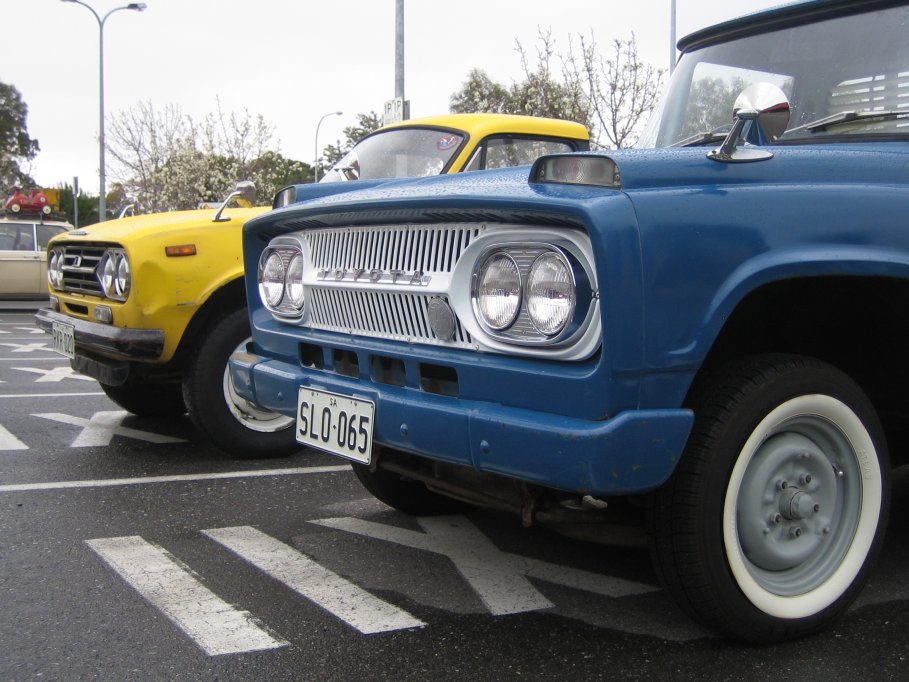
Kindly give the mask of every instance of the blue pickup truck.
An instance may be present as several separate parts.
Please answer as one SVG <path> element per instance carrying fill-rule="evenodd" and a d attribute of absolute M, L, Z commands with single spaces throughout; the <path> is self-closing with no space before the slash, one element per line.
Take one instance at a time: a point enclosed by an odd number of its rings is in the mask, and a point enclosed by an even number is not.
<path fill-rule="evenodd" d="M 253 343 L 230 361 L 235 387 L 251 401 L 295 418 L 297 441 L 351 460 L 357 476 L 374 496 L 407 514 L 439 514 L 479 505 L 514 511 L 526 524 L 541 523 L 618 543 L 646 541 L 663 585 L 694 619 L 730 637 L 757 642 L 778 641 L 814 633 L 845 611 L 861 589 L 885 533 L 891 467 L 904 462 L 909 410 L 909 365 L 904 356 L 909 330 L 909 3 L 877 0 L 824 0 L 783 6 L 703 30 L 680 41 L 681 59 L 639 149 L 545 156 L 530 167 L 418 180 L 280 208 L 249 222 L 243 232 Z"/>

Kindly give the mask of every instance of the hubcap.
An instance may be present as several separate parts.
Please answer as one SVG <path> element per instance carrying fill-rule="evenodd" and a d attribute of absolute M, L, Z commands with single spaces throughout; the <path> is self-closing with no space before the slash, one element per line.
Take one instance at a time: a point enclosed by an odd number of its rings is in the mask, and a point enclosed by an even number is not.
<path fill-rule="evenodd" d="M 829 421 L 815 415 L 802 415 L 776 427 L 758 448 L 746 470 L 738 493 L 736 516 L 738 537 L 750 574 L 766 590 L 784 596 L 801 594 L 818 586 L 837 568 L 851 545 L 861 510 L 862 487 L 852 446 L 840 430 Z"/>

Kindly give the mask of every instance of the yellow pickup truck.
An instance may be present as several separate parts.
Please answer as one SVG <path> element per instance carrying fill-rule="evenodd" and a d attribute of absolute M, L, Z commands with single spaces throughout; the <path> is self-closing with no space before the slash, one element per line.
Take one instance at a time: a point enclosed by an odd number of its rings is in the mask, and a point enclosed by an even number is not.
<path fill-rule="evenodd" d="M 36 313 L 37 325 L 52 335 L 54 350 L 69 357 L 73 368 L 98 380 L 106 394 L 122 408 L 139 416 L 173 416 L 187 412 L 206 443 L 241 458 L 276 457 L 298 449 L 291 418 L 262 409 L 236 395 L 226 368 L 229 355 L 249 341 L 241 239 L 243 223 L 270 207 L 232 208 L 233 203 L 253 205 L 250 186 L 239 187 L 219 209 L 140 215 L 73 230 L 52 240 L 47 248 L 50 307 Z M 580 124 L 541 118 L 488 114 L 461 114 L 409 120 L 382 128 L 363 139 L 316 184 L 299 185 L 280 191 L 274 200 L 276 206 L 378 185 L 399 178 L 529 164 L 542 154 L 589 149 L 588 131 Z"/>

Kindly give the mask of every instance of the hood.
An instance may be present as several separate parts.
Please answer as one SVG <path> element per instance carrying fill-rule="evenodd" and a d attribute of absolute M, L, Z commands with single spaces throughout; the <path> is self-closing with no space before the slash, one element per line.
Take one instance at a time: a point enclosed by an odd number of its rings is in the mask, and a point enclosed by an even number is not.
<path fill-rule="evenodd" d="M 621 176 L 620 190 L 592 186 L 529 183 L 529 166 L 451 175 L 436 176 L 390 182 L 340 195 L 325 197 L 279 209 L 248 223 L 248 230 L 264 230 L 267 236 L 290 230 L 350 223 L 443 219 L 442 214 L 432 215 L 433 211 L 444 211 L 446 219 L 494 220 L 503 216 L 507 219 L 519 210 L 525 219 L 532 213 L 549 214 L 621 192 L 631 195 L 639 191 L 687 189 L 721 191 L 723 186 L 752 184 L 793 185 L 817 183 L 904 184 L 909 174 L 909 151 L 902 144 L 866 143 L 772 146 L 773 158 L 751 163 L 722 163 L 706 158 L 712 147 L 615 150 L 588 153 L 608 156 L 616 162 Z"/>
<path fill-rule="evenodd" d="M 215 230 L 242 226 L 244 222 L 269 210 L 268 207 L 226 209 L 221 216 L 230 221 L 216 223 L 212 221 L 217 209 L 208 209 L 180 211 L 140 215 L 98 223 L 76 229 L 64 234 L 62 238 L 67 240 L 113 242 L 140 239 L 149 235 L 161 236 L 171 234 L 178 234 L 185 231 L 197 231 L 206 227 Z"/>

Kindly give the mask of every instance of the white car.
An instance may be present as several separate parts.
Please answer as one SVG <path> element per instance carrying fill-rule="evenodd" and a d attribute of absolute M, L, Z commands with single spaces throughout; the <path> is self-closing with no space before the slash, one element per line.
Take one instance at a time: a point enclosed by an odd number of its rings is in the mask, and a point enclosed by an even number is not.
<path fill-rule="evenodd" d="M 66 222 L 24 218 L 0 219 L 0 298 L 43 299 L 48 297 L 47 282 L 47 244 L 52 237 L 72 229 L 72 225 Z"/>

